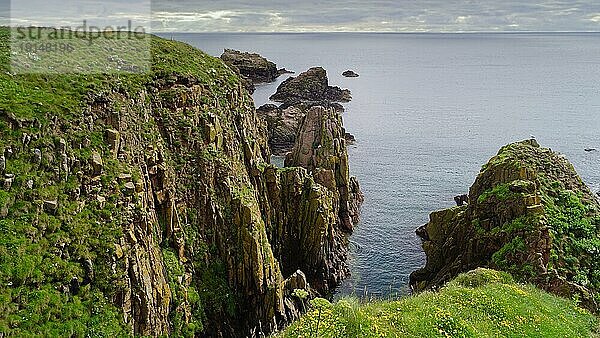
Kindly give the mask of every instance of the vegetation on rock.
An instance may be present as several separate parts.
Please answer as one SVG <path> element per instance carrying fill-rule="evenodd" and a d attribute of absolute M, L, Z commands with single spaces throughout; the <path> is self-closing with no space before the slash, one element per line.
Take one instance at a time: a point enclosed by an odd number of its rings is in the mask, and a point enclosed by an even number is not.
<path fill-rule="evenodd" d="M 411 274 L 411 284 L 420 290 L 441 285 L 462 272 L 478 267 L 491 267 L 509 272 L 521 281 L 530 282 L 546 290 L 565 297 L 579 299 L 584 307 L 594 311 L 598 309 L 598 292 L 600 288 L 600 267 L 596 257 L 600 249 L 600 205 L 597 198 L 582 181 L 565 157 L 548 149 L 540 147 L 534 139 L 506 145 L 481 170 L 468 195 L 469 205 L 435 212 L 430 215 L 430 222 L 416 232 L 424 239 L 423 247 L 427 255 L 427 266 Z"/>
<path fill-rule="evenodd" d="M 307 300 L 297 297 L 303 290 L 312 297 L 322 289 L 308 285 L 306 275 L 282 255 L 287 252 L 329 248 L 322 260 L 303 262 L 309 276 L 318 270 L 320 280 L 329 280 L 334 271 L 315 264 L 333 265 L 330 260 L 345 244 L 337 241 L 339 230 L 338 216 L 332 204 L 332 192 L 316 182 L 306 168 L 288 168 L 283 172 L 270 165 L 265 125 L 256 115 L 253 103 L 237 76 L 220 60 L 182 43 L 152 37 L 153 71 L 143 74 L 12 74 L 9 68 L 8 28 L 0 30 L 0 230 L 0 296 L 3 306 L 0 316 L 0 335 L 84 336 L 109 335 L 241 336 L 268 332 L 298 317 Z M 311 230 L 320 236 L 305 236 L 301 243 L 295 239 Z"/>

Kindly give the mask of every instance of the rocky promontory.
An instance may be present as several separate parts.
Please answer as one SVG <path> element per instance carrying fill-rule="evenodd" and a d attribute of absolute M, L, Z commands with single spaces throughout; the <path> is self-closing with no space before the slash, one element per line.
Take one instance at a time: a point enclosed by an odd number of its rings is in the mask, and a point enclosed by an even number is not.
<path fill-rule="evenodd" d="M 268 60 L 260 55 L 255 53 L 243 52 L 231 49 L 225 49 L 224 53 L 220 57 L 226 64 L 239 73 L 244 81 L 245 86 L 251 94 L 254 92 L 254 84 L 274 82 L 280 75 L 291 72 L 284 69 L 278 69 L 275 63 Z"/>
<path fill-rule="evenodd" d="M 349 102 L 351 99 L 351 94 L 349 90 L 329 85 L 327 73 L 322 67 L 313 67 L 295 77 L 291 77 L 279 85 L 275 94 L 270 97 L 271 100 L 282 103 L 284 107 L 302 104 L 306 106 L 321 106 L 328 107 L 333 105 L 340 106 L 335 103 L 344 102 Z"/>
<path fill-rule="evenodd" d="M 267 129 L 269 133 L 269 144 L 273 153 L 277 155 L 284 155 L 291 151 L 297 136 L 299 123 L 311 108 L 318 106 L 334 110 L 339 113 L 344 112 L 344 107 L 338 102 L 348 102 L 351 98 L 349 90 L 330 86 L 326 71 L 322 68 L 314 67 L 296 77 L 288 79 L 281 84 L 271 99 L 283 103 L 279 106 L 272 104 L 266 104 L 258 108 L 257 112 L 267 123 Z M 355 143 L 355 138 L 350 133 L 344 133 L 347 144 Z"/>
<path fill-rule="evenodd" d="M 478 267 L 489 267 L 506 271 L 521 281 L 533 283 L 543 289 L 568 298 L 576 297 L 590 310 L 597 310 L 596 298 L 600 289 L 599 262 L 596 255 L 600 252 L 600 206 L 597 199 L 576 173 L 573 167 L 563 155 L 539 146 L 534 139 L 506 145 L 482 169 L 469 191 L 467 204 L 431 213 L 429 223 L 417 229 L 417 234 L 422 238 L 427 260 L 426 266 L 411 274 L 411 284 L 415 291 L 442 285 L 459 274 Z"/>

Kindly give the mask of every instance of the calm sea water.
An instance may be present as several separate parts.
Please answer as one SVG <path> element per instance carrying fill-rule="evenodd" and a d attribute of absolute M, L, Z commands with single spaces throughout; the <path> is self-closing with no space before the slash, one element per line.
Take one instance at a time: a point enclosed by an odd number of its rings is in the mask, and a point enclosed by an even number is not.
<path fill-rule="evenodd" d="M 323 66 L 328 71 L 331 84 L 351 89 L 353 98 L 344 115 L 345 128 L 357 137 L 358 143 L 350 149 L 351 172 L 359 178 L 366 198 L 363 208 L 362 221 L 351 238 L 351 277 L 340 287 L 339 294 L 357 293 L 380 297 L 406 292 L 409 273 L 423 265 L 425 258 L 414 229 L 427 222 L 430 211 L 454 205 L 453 196 L 467 192 L 482 165 L 505 144 L 534 136 L 543 145 L 566 154 L 586 182 L 597 191 L 600 187 L 600 152 L 585 152 L 584 148 L 600 148 L 600 34 L 167 34 L 162 35 L 191 44 L 213 55 L 220 55 L 225 47 L 258 52 L 283 67 L 300 72 L 312 66 Z M 257 105 L 264 104 L 285 76 L 275 83 L 259 86 L 254 97 Z M 345 69 L 355 70 L 361 77 L 349 79 L 340 76 Z"/>

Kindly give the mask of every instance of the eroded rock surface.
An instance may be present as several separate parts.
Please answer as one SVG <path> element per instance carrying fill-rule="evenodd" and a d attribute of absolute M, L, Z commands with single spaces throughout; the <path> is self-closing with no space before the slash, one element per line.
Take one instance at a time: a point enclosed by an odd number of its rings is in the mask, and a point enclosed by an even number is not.
<path fill-rule="evenodd" d="M 278 69 L 276 64 L 255 53 L 243 52 L 231 49 L 225 49 L 224 53 L 221 55 L 221 59 L 229 66 L 239 73 L 244 81 L 244 85 L 251 94 L 255 91 L 254 84 L 274 82 L 280 75 L 291 72 L 285 69 Z"/>
<path fill-rule="evenodd" d="M 582 181 L 566 158 L 562 155 L 539 146 L 534 139 L 506 145 L 483 167 L 468 194 L 468 204 L 431 213 L 429 222 L 418 229 L 417 234 L 423 239 L 423 248 L 427 256 L 427 265 L 411 274 L 411 285 L 417 290 L 440 286 L 459 274 L 480 267 L 489 267 L 507 271 L 522 281 L 533 283 L 544 289 L 565 297 L 578 297 L 587 308 L 597 311 L 596 296 L 600 286 L 600 279 L 597 274 L 600 264 L 595 255 L 600 249 L 600 205 L 590 190 Z"/>
<path fill-rule="evenodd" d="M 340 102 L 349 102 L 351 99 L 351 94 L 348 89 L 344 89 L 334 86 L 329 86 L 329 83 L 326 71 L 321 67 L 313 67 L 295 77 L 291 77 L 283 82 L 278 88 L 276 93 L 270 97 L 271 100 L 282 103 L 284 107 L 303 104 L 309 107 L 318 105 L 328 107 Z"/>
<path fill-rule="evenodd" d="M 38 328 L 37 318 L 56 326 L 70 320 L 78 324 L 69 326 L 76 336 L 97 335 L 99 330 L 124 329 L 114 335 L 240 337 L 269 333 L 298 317 L 307 304 L 294 293 L 299 288 L 311 296 L 327 293 L 346 274 L 344 233 L 356 222 L 360 196 L 357 183 L 349 177 L 340 116 L 316 109 L 306 126 L 312 126 L 320 118 L 324 129 L 302 132 L 320 144 L 312 162 L 304 161 L 306 153 L 294 158 L 294 167 L 281 169 L 271 165 L 265 123 L 257 116 L 252 99 L 234 73 L 220 61 L 183 44 L 153 37 L 154 74 L 128 77 L 126 86 L 122 78 L 99 74 L 92 87 L 85 82 L 93 78 L 48 78 L 0 76 L 10 87 L 33 92 L 59 102 L 41 110 L 36 96 L 11 90 L 5 103 L 19 98 L 20 106 L 0 106 L 0 174 L 0 219 L 10 230 L 3 234 L 28 254 L 27 260 L 8 260 L 6 252 L 0 260 L 4 271 L 35 271 L 35 278 L 26 278 L 16 273 L 7 274 L 2 295 L 13 302 L 7 314 L 22 324 Z M 54 303 L 39 308 L 36 317 L 26 316 L 30 297 L 38 297 L 40 292 Z M 174 64 L 187 69 L 180 74 L 169 68 Z M 23 114 L 3 111 L 26 107 Z"/>

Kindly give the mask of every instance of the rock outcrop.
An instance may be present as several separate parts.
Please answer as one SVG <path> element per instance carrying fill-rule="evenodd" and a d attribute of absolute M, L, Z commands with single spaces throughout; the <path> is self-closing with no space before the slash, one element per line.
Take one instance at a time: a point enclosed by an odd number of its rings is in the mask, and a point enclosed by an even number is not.
<path fill-rule="evenodd" d="M 284 107 L 302 104 L 309 107 L 314 106 L 321 106 L 328 107 L 332 106 L 339 107 L 339 102 L 349 102 L 351 99 L 351 94 L 349 90 L 329 85 L 326 71 L 320 67 L 313 67 L 307 71 L 298 75 L 297 77 L 291 77 L 280 84 L 276 93 L 270 97 L 271 100 L 282 103 Z"/>
<path fill-rule="evenodd" d="M 351 70 L 347 70 L 342 73 L 342 76 L 346 77 L 353 78 L 359 77 L 359 74 Z"/>
<path fill-rule="evenodd" d="M 1 296 L 13 304 L 3 314 L 12 321 L 7 335 L 22 335 L 21 328 L 29 328 L 28 334 L 47 335 L 46 328 L 79 336 L 105 335 L 246 337 L 272 332 L 300 315 L 307 301 L 299 294 L 326 294 L 345 274 L 345 234 L 357 218 L 360 195 L 356 181 L 349 177 L 341 120 L 323 112 L 317 114 L 327 128 L 309 134 L 321 149 L 310 163 L 294 156 L 294 166 L 281 169 L 271 165 L 265 123 L 257 115 L 251 98 L 238 78 L 222 62 L 184 44 L 153 37 L 154 74 L 128 75 L 126 84 L 118 75 L 80 75 L 12 77 L 7 71 L 0 72 L 0 81 L 12 89 L 0 105 L 0 142 L 1 158 L 0 223 L 3 238 L 14 250 L 0 250 Z M 31 299 L 50 300 L 31 309 Z M 47 98 L 42 109 L 38 97 Z M 169 67 L 177 63 L 177 73 Z M 13 259 L 17 251 L 22 259 Z"/>
<path fill-rule="evenodd" d="M 225 49 L 224 53 L 220 57 L 226 64 L 239 73 L 243 79 L 244 85 L 251 94 L 255 91 L 254 84 L 274 82 L 281 74 L 291 73 L 285 69 L 278 69 L 276 64 L 255 53 L 242 52 L 240 51 L 229 49 Z"/>
<path fill-rule="evenodd" d="M 299 130 L 297 140 L 293 149 L 286 157 L 284 166 L 299 166 L 309 170 L 315 178 L 316 182 L 326 187 L 335 194 L 335 204 L 339 206 L 337 210 L 339 227 L 348 232 L 352 232 L 354 223 L 359 220 L 359 207 L 363 198 L 356 179 L 349 175 L 348 156 L 345 143 L 345 131 L 342 126 L 341 116 L 334 110 L 317 106 L 311 108 L 304 117 Z"/>
<path fill-rule="evenodd" d="M 265 104 L 257 109 L 257 115 L 267 122 L 268 140 L 271 151 L 274 155 L 284 155 L 292 149 L 295 143 L 300 122 L 305 114 L 302 108 L 297 106 L 292 106 L 285 108 L 279 108 L 278 106 L 271 104 Z"/>
<path fill-rule="evenodd" d="M 415 291 L 442 285 L 459 274 L 480 267 L 490 267 L 507 271 L 522 281 L 533 283 L 546 290 L 562 296 L 579 298 L 584 306 L 592 310 L 597 310 L 596 298 L 600 285 L 600 279 L 597 273 L 600 266 L 596 256 L 600 249 L 600 204 L 564 156 L 539 146 L 533 139 L 504 146 L 483 168 L 468 193 L 468 204 L 431 213 L 429 223 L 417 229 L 417 234 L 423 239 L 423 248 L 427 256 L 427 265 L 411 274 L 411 284 Z"/>
<path fill-rule="evenodd" d="M 347 102 L 351 100 L 350 92 L 336 87 L 329 86 L 326 72 L 323 68 L 315 67 L 295 78 L 291 78 L 283 82 L 271 99 L 283 103 L 279 106 L 272 104 L 265 104 L 258 109 L 258 114 L 266 121 L 269 134 L 269 144 L 273 153 L 277 155 L 284 155 L 291 151 L 296 139 L 298 132 L 299 123 L 312 107 L 319 106 L 332 109 L 339 113 L 343 113 L 344 107 L 338 102 Z M 346 132 L 345 137 L 348 144 L 356 142 L 355 137 Z"/>

